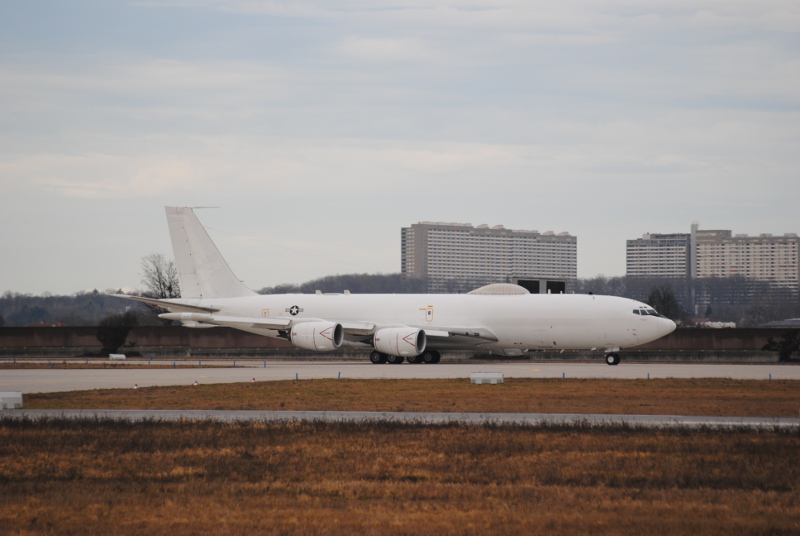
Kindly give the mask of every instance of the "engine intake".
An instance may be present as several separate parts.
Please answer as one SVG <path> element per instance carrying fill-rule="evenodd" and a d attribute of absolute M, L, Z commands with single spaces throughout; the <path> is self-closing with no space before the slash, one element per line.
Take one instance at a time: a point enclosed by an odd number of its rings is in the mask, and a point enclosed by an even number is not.
<path fill-rule="evenodd" d="M 327 351 L 334 350 L 340 347 L 343 341 L 343 329 L 341 324 L 332 322 L 301 322 L 293 325 L 290 332 L 290 340 L 296 347 L 309 350 L 318 351 Z"/>
<path fill-rule="evenodd" d="M 386 354 L 400 356 L 417 356 L 425 351 L 427 338 L 425 332 L 418 328 L 402 327 L 400 328 L 386 328 L 378 330 L 374 336 L 373 344 L 376 350 Z"/>

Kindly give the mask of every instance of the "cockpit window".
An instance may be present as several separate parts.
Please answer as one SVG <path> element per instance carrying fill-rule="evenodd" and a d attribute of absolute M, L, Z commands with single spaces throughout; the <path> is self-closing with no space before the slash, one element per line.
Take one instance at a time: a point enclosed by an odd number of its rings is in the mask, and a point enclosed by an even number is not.
<path fill-rule="evenodd" d="M 633 313 L 638 315 L 645 316 L 653 316 L 660 317 L 662 316 L 653 309 L 648 307 L 640 307 L 640 308 L 633 311 Z"/>

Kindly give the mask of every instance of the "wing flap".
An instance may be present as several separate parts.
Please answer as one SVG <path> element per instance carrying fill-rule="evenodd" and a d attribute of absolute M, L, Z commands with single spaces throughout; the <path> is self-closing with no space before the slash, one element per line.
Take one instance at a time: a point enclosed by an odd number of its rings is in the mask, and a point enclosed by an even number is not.
<path fill-rule="evenodd" d="M 437 330 L 431 330 L 425 329 L 426 335 L 433 337 L 464 337 L 476 340 L 476 342 L 483 341 L 497 342 L 499 339 L 495 334 L 486 328 L 468 327 L 441 327 L 437 326 Z M 446 333 L 446 335 L 441 334 Z"/>

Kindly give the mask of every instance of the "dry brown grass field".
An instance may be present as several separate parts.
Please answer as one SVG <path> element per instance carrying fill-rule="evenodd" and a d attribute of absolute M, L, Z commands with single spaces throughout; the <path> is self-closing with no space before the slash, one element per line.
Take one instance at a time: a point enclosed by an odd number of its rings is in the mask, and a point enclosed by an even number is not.
<path fill-rule="evenodd" d="M 606 535 L 800 535 L 800 436 L 799 432 L 728 430 L 647 430 L 619 427 L 413 425 L 392 423 L 303 423 L 125 422 L 98 420 L 0 421 L 0 534 L 190 535 L 194 534 L 431 535 L 491 534 Z"/>
<path fill-rule="evenodd" d="M 25 407 L 31 409 L 221 409 L 254 410 L 402 411 L 641 414 L 733 416 L 796 417 L 800 409 L 800 383 L 788 380 L 672 379 L 633 380 L 511 379 L 500 385 L 471 385 L 468 380 L 330 380 L 313 380 L 224 384 L 207 384 L 199 386 L 154 387 L 138 389 L 114 389 L 25 395 Z"/>

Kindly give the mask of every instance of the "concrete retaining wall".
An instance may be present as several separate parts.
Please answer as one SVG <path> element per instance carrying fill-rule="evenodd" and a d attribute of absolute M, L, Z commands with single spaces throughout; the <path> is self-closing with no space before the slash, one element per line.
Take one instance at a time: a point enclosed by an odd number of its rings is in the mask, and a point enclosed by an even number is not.
<path fill-rule="evenodd" d="M 126 354 L 157 357 L 219 357 L 230 356 L 249 357 L 290 356 L 299 357 L 306 355 L 319 359 L 366 358 L 366 353 L 361 350 L 345 349 L 328 353 L 315 353 L 293 348 L 288 341 L 256 335 L 228 328 L 192 329 L 176 326 L 132 328 L 124 345 L 119 351 Z M 684 328 L 656 341 L 637 347 L 623 350 L 625 360 L 648 360 L 671 359 L 706 361 L 713 360 L 734 361 L 743 359 L 777 361 L 777 353 L 761 351 L 770 338 L 780 338 L 786 329 L 755 328 L 729 329 Z M 97 327 L 0 327 L 0 356 L 28 356 L 69 357 L 96 354 L 102 349 L 96 337 Z M 602 352 L 529 352 L 524 359 L 597 359 Z M 457 352 L 459 356 L 471 353 Z"/>
<path fill-rule="evenodd" d="M 748 351 L 761 350 L 767 343 L 769 338 L 779 337 L 785 330 L 770 328 L 725 328 L 721 329 L 703 328 L 683 328 L 655 341 L 626 350 L 650 351 L 654 350 L 687 351 Z"/>

